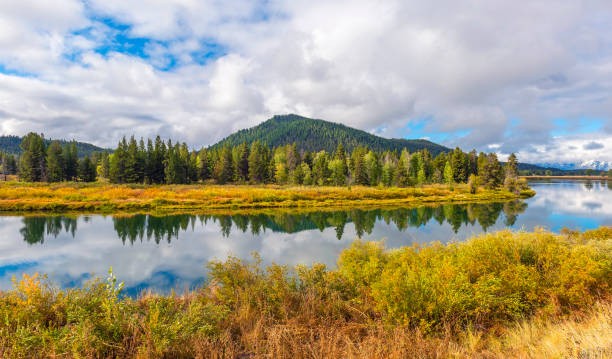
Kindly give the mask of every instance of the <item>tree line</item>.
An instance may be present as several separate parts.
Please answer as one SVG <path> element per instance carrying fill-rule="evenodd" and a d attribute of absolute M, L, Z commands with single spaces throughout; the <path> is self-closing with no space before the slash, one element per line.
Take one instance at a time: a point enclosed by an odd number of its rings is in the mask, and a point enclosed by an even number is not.
<path fill-rule="evenodd" d="M 199 151 L 190 150 L 185 143 L 165 142 L 160 138 L 137 141 L 133 136 L 129 139 L 122 138 L 112 153 L 106 151 L 79 159 L 75 144 L 62 146 L 55 140 L 46 148 L 43 136 L 31 132 L 24 139 L 21 145 L 24 153 L 19 157 L 19 178 L 25 181 L 42 181 L 53 182 L 74 180 L 88 182 L 103 178 L 113 183 L 185 184 L 202 182 L 252 184 L 334 185 L 397 186 L 403 187 L 434 183 L 467 183 L 493 188 L 504 185 L 508 187 L 517 186 L 518 161 L 513 153 L 503 167 L 495 153 L 464 152 L 458 147 L 452 152 L 439 154 L 435 157 L 426 149 L 410 153 L 408 150 L 379 152 L 359 146 L 349 153 L 340 142 L 334 152 L 321 151 L 311 152 L 298 149 L 295 144 L 279 146 L 272 148 L 259 141 L 232 146 L 228 144 L 219 148 L 204 148 Z"/>

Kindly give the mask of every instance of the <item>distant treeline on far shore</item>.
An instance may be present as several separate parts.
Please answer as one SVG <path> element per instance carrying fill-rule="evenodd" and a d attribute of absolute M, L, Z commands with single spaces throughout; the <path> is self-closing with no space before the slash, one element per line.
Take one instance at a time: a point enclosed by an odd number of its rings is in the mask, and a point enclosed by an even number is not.
<path fill-rule="evenodd" d="M 295 144 L 271 148 L 260 142 L 195 151 L 190 151 L 185 143 L 165 142 L 159 138 L 137 141 L 133 136 L 128 140 L 122 139 L 113 153 L 103 152 L 79 158 L 75 144 L 61 146 L 59 142 L 53 141 L 48 145 L 42 135 L 30 132 L 21 143 L 23 153 L 17 158 L 13 155 L 1 154 L 1 175 L 18 174 L 21 181 L 38 182 L 84 181 L 91 182 L 103 178 L 113 183 L 184 184 L 203 182 L 267 184 L 322 185 L 410 186 L 434 183 L 469 183 L 473 186 L 483 185 L 489 188 L 518 186 L 518 161 L 514 154 L 510 155 L 505 165 L 500 164 L 496 153 L 463 152 L 460 148 L 433 157 L 426 149 L 411 153 L 404 149 L 401 153 L 393 151 L 376 152 L 364 147 L 358 147 L 349 153 L 340 143 L 334 152 L 309 152 L 298 149 Z"/>

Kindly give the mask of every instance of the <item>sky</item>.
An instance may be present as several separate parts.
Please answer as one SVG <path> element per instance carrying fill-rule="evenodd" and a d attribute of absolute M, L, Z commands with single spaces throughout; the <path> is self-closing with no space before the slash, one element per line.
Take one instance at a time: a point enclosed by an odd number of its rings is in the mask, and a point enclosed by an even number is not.
<path fill-rule="evenodd" d="M 386 137 L 425 138 L 452 147 L 519 154 L 519 161 L 536 163 L 569 162 L 584 160 L 612 161 L 612 2 L 608 0 L 549 0 L 529 1 L 499 0 L 346 1 L 310 0 L 222 0 L 0 0 L 0 134 L 23 135 L 33 130 L 50 138 L 74 139 L 111 147 L 123 136 L 174 138 L 197 148 L 210 145 L 237 130 L 256 125 L 274 115 L 291 113 L 338 122 Z"/>

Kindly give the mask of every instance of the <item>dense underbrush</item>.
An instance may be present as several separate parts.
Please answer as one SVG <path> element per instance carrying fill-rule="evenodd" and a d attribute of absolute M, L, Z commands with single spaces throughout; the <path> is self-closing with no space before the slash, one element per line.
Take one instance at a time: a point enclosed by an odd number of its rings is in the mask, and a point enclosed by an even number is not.
<path fill-rule="evenodd" d="M 543 231 L 521 232 L 502 231 L 473 238 L 463 243 L 437 244 L 386 250 L 381 242 L 356 241 L 339 256 L 337 269 L 329 269 L 321 264 L 292 267 L 274 265 L 264 266 L 256 255 L 250 262 L 235 258 L 211 263 L 207 275 L 210 280 L 200 288 L 180 295 L 161 296 L 149 293 L 134 299 L 121 296 L 121 285 L 111 274 L 108 280 L 96 280 L 84 288 L 60 290 L 38 275 L 16 279 L 14 289 L 0 295 L 0 358 L 151 357 L 155 358 L 238 357 L 344 358 L 349 357 L 387 358 L 424 357 L 605 357 L 612 354 L 612 228 L 603 228 L 582 233 L 569 231 L 558 234 Z"/>

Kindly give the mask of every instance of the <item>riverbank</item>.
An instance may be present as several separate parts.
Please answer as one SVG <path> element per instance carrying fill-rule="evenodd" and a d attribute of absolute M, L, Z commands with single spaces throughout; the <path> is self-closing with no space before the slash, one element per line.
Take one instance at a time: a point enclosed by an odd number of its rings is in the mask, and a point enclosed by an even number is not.
<path fill-rule="evenodd" d="M 459 184 L 451 187 L 446 185 L 431 185 L 409 188 L 395 188 L 354 186 L 350 187 L 315 187 L 305 186 L 293 187 L 270 185 L 261 186 L 238 185 L 163 185 L 156 186 L 140 185 L 116 185 L 101 183 L 61 183 L 55 184 L 8 182 L 0 184 L 0 212 L 51 212 L 58 213 L 80 211 L 91 213 L 140 212 L 181 213 L 208 210 L 234 210 L 280 208 L 343 208 L 376 206 L 425 205 L 435 203 L 462 203 L 492 201 L 504 201 L 532 196 L 536 193 L 528 189 L 516 194 L 502 189 L 490 190 L 479 188 L 475 194 L 471 194 L 467 185 Z"/>
<path fill-rule="evenodd" d="M 357 241 L 339 255 L 338 269 L 330 270 L 321 265 L 291 267 L 274 265 L 264 268 L 257 259 L 247 262 L 234 258 L 209 264 L 208 284 L 189 292 L 164 296 L 147 293 L 136 299 L 122 297 L 120 284 L 112 275 L 79 289 L 61 290 L 36 275 L 15 282 L 15 289 L 0 295 L 0 358 L 92 357 L 134 358 L 265 358 L 352 358 L 423 358 L 446 357 L 464 358 L 585 357 L 609 357 L 612 353 L 612 227 L 597 230 L 563 233 L 502 231 L 473 238 L 463 243 L 441 244 L 385 250 L 381 243 Z"/>
<path fill-rule="evenodd" d="M 588 176 L 584 175 L 568 176 L 559 176 L 533 175 L 531 176 L 519 176 L 522 178 L 529 180 L 544 180 L 549 179 L 572 180 L 590 180 L 594 181 L 607 180 L 612 180 L 612 178 L 607 176 Z"/>

